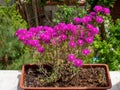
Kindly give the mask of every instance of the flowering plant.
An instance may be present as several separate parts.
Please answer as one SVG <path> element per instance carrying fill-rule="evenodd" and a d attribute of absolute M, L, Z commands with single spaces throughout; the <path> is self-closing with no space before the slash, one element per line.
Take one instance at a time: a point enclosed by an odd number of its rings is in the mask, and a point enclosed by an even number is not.
<path fill-rule="evenodd" d="M 74 65 L 78 67 L 82 66 L 84 60 L 86 56 L 88 56 L 92 51 L 90 45 L 92 45 L 93 42 L 95 37 L 99 32 L 98 24 L 102 24 L 104 19 L 103 16 L 105 15 L 109 15 L 110 11 L 109 9 L 101 6 L 95 6 L 94 8 L 94 12 L 89 12 L 91 13 L 81 18 L 77 17 L 74 18 L 73 23 L 66 24 L 62 22 L 58 24 L 53 27 L 47 26 L 42 26 L 32 27 L 28 30 L 22 29 L 17 30 L 15 33 L 19 40 L 23 42 L 24 45 L 31 47 L 38 51 L 40 56 L 45 57 L 43 58 L 47 60 L 42 60 L 41 58 L 41 63 L 43 62 L 47 62 L 48 58 L 53 64 L 58 65 L 62 64 L 60 63 L 65 63 L 69 62 Z"/>

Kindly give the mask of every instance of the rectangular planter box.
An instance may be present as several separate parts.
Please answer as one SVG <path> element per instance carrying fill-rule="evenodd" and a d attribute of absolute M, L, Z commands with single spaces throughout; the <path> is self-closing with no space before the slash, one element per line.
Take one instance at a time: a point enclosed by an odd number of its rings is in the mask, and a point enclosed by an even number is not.
<path fill-rule="evenodd" d="M 106 87 L 24 87 L 24 80 L 25 72 L 25 68 L 32 67 L 34 68 L 36 65 L 32 65 L 28 64 L 29 65 L 23 65 L 22 70 L 22 74 L 20 80 L 20 85 L 21 89 L 26 90 L 106 90 L 111 88 L 112 87 L 111 80 L 109 72 L 109 69 L 107 65 L 105 64 L 85 64 L 81 67 L 87 67 L 89 68 L 94 67 L 92 68 L 97 67 L 104 67 L 106 72 L 106 77 L 108 82 L 108 86 Z"/>

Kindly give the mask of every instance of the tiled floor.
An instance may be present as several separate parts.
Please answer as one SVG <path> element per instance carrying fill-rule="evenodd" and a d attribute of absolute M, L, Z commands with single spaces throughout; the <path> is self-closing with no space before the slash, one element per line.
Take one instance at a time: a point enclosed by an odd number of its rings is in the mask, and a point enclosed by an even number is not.
<path fill-rule="evenodd" d="M 0 70 L 0 90 L 21 90 L 19 86 L 19 80 L 21 72 L 20 71 L 6 70 L 7 71 L 3 70 Z M 108 90 L 120 90 L 120 71 L 111 71 L 110 73 L 112 81 L 112 88 Z"/>

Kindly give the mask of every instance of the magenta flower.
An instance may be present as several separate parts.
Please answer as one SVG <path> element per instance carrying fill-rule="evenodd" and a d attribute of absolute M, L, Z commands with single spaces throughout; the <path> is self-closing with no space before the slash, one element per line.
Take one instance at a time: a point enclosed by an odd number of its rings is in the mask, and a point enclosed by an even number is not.
<path fill-rule="evenodd" d="M 88 37 L 93 37 L 95 35 L 91 32 L 89 32 L 87 33 Z"/>
<path fill-rule="evenodd" d="M 50 35 L 44 34 L 40 34 L 39 37 L 41 39 L 46 43 L 50 43 L 50 39 L 51 39 Z"/>
<path fill-rule="evenodd" d="M 38 45 L 37 43 L 35 47 L 37 48 L 41 47 L 41 46 L 40 42 Z"/>
<path fill-rule="evenodd" d="M 53 29 L 55 32 L 59 31 L 59 26 L 57 25 L 55 25 Z"/>
<path fill-rule="evenodd" d="M 84 16 L 81 20 L 83 23 L 87 23 L 92 21 L 92 17 L 88 16 Z"/>
<path fill-rule="evenodd" d="M 90 54 L 90 50 L 86 49 L 83 49 L 82 52 L 82 54 L 86 56 Z"/>
<path fill-rule="evenodd" d="M 32 47 L 35 47 L 39 44 L 39 40 L 28 40 L 28 45 Z"/>
<path fill-rule="evenodd" d="M 37 26 L 36 28 L 38 32 L 42 31 L 43 27 L 44 26 Z"/>
<path fill-rule="evenodd" d="M 78 38 L 77 43 L 79 46 L 83 46 L 84 45 L 84 41 L 80 39 L 79 40 Z"/>
<path fill-rule="evenodd" d="M 91 29 L 95 27 L 91 24 L 87 24 L 86 28 L 87 27 L 89 29 Z"/>
<path fill-rule="evenodd" d="M 80 24 L 81 23 L 81 19 L 79 17 L 75 17 L 73 21 L 74 21 L 75 24 Z"/>
<path fill-rule="evenodd" d="M 91 30 L 94 35 L 95 33 L 95 35 L 99 33 L 99 32 L 98 28 L 92 28 L 92 30 Z"/>
<path fill-rule="evenodd" d="M 72 61 L 76 59 L 76 58 L 75 54 L 70 54 L 68 55 L 68 59 L 70 62 L 74 62 Z"/>
<path fill-rule="evenodd" d="M 103 18 L 99 16 L 96 17 L 96 22 L 101 24 L 103 22 Z"/>
<path fill-rule="evenodd" d="M 76 43 L 74 41 L 70 41 L 69 44 L 70 47 L 75 48 L 76 47 Z"/>
<path fill-rule="evenodd" d="M 25 36 L 26 39 L 28 40 L 33 38 L 34 36 L 32 33 L 28 32 Z"/>
<path fill-rule="evenodd" d="M 40 47 L 37 48 L 38 52 L 42 53 L 46 50 L 44 48 Z"/>
<path fill-rule="evenodd" d="M 61 40 L 66 40 L 67 38 L 68 37 L 64 34 L 63 34 L 60 36 Z"/>
<path fill-rule="evenodd" d="M 23 35 L 27 33 L 27 30 L 25 29 L 20 29 L 15 32 L 15 36 Z"/>
<path fill-rule="evenodd" d="M 82 32 L 81 32 L 79 37 L 82 38 L 84 38 L 85 34 L 83 30 Z"/>
<path fill-rule="evenodd" d="M 80 59 L 75 59 L 74 61 L 74 65 L 78 67 L 82 66 L 83 64 L 82 60 Z"/>
<path fill-rule="evenodd" d="M 105 15 L 111 14 L 110 13 L 110 9 L 108 8 L 103 8 L 103 11 Z"/>
<path fill-rule="evenodd" d="M 86 41 L 88 44 L 92 44 L 94 39 L 93 37 L 88 37 L 87 39 L 86 37 Z"/>
<path fill-rule="evenodd" d="M 39 32 L 37 31 L 39 30 L 34 27 L 31 27 L 29 30 L 29 32 L 35 33 Z"/>
<path fill-rule="evenodd" d="M 18 39 L 22 41 L 26 40 L 26 39 L 24 35 L 20 35 L 19 34 Z"/>
<path fill-rule="evenodd" d="M 94 12 L 95 10 L 98 14 L 98 12 L 102 12 L 103 10 L 102 6 L 98 6 L 100 5 L 94 7 Z"/>
<path fill-rule="evenodd" d="M 68 28 L 70 32 L 71 31 L 72 34 L 75 35 L 76 35 L 77 31 L 76 33 L 76 27 L 77 29 L 76 25 L 70 23 L 70 24 L 67 25 Z"/>
<path fill-rule="evenodd" d="M 52 28 L 48 27 L 47 26 L 47 31 L 46 29 L 45 34 L 52 36 L 53 31 L 54 32 Z"/>
<path fill-rule="evenodd" d="M 96 16 L 96 12 L 90 12 L 90 16 Z"/>

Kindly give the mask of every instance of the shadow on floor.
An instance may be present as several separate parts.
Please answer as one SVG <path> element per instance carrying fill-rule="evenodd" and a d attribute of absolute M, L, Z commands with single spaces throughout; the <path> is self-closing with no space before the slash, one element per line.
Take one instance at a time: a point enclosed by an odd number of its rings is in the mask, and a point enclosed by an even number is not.
<path fill-rule="evenodd" d="M 17 87 L 17 90 L 22 90 L 20 87 L 20 76 L 22 75 L 18 75 L 18 77 L 17 77 L 19 80 Z"/>
<path fill-rule="evenodd" d="M 120 82 L 116 83 L 118 84 L 113 85 L 111 89 L 107 89 L 110 90 L 120 90 Z"/>

